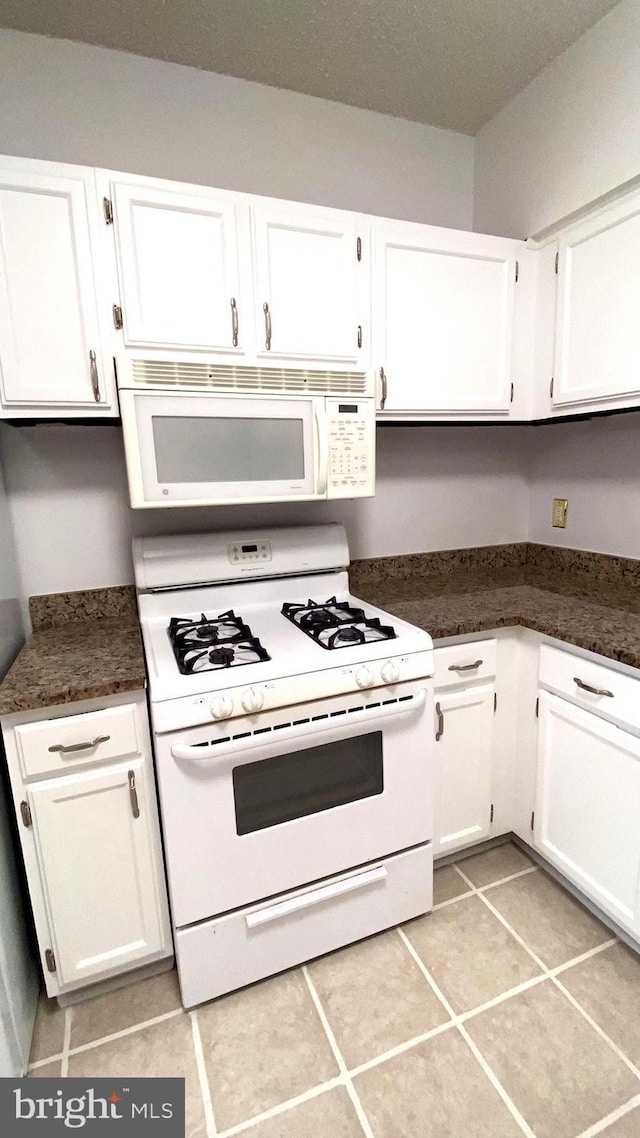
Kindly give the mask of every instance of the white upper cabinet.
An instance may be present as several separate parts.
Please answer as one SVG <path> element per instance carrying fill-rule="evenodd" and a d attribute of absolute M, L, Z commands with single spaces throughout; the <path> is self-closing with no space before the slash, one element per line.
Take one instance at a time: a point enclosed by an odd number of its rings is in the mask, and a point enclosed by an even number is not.
<path fill-rule="evenodd" d="M 363 237 L 356 215 L 264 200 L 252 208 L 254 247 L 254 269 L 256 340 L 258 354 L 357 365 L 370 356 L 368 322 L 365 318 L 366 291 L 362 283 L 368 280 L 368 270 L 362 263 Z"/>
<path fill-rule="evenodd" d="M 614 205 L 598 211 L 560 236 L 558 266 L 558 300 L 552 406 L 582 410 L 585 403 L 601 406 L 603 402 L 625 400 L 637 404 L 640 391 L 640 323 L 638 319 L 638 303 L 640 295 L 640 193 L 635 193 Z"/>
<path fill-rule="evenodd" d="M 500 238 L 406 223 L 375 221 L 373 229 L 373 365 L 381 370 L 379 386 L 380 410 L 389 413 L 406 412 L 444 414 L 507 414 L 512 400 L 512 355 L 517 252 L 525 244 Z"/>
<path fill-rule="evenodd" d="M 104 359 L 95 282 L 94 245 L 99 223 L 93 170 L 3 157 L 0 161 L 0 401 L 4 418 L 29 415 L 36 406 L 40 416 L 72 417 L 80 415 L 115 414 L 113 363 Z"/>
<path fill-rule="evenodd" d="M 246 349 L 246 332 L 249 316 L 241 291 L 239 227 L 248 228 L 247 206 L 222 192 L 139 179 L 124 180 L 124 176 L 105 188 L 111 195 L 121 297 L 124 348 L 142 349 L 183 350 L 237 354 Z"/>

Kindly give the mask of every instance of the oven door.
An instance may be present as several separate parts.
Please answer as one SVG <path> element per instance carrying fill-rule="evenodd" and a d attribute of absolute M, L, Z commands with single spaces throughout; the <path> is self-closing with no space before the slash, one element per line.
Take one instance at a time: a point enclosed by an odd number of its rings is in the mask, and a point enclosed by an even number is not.
<path fill-rule="evenodd" d="M 201 394 L 192 392 L 170 393 L 123 390 L 119 393 L 131 503 L 133 508 L 235 503 L 322 498 L 326 497 L 327 481 L 325 402 L 323 398 L 291 398 Z"/>
<path fill-rule="evenodd" d="M 156 738 L 156 754 L 174 922 L 180 927 L 429 841 L 432 835 L 431 689 L 427 681 L 397 686 L 393 697 L 378 703 L 359 694 L 297 706 L 242 719 Z"/>

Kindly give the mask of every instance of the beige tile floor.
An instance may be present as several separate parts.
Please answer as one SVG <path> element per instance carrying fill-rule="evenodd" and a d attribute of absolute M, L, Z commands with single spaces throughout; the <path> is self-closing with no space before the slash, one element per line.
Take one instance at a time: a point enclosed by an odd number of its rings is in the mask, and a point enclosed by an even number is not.
<path fill-rule="evenodd" d="M 436 870 L 434 913 L 186 1013 L 181 1008 L 175 972 L 166 973 L 64 1010 L 43 998 L 36 1023 L 30 1070 L 32 1076 L 181 1075 L 186 1080 L 188 1138 L 246 1133 L 249 1138 L 539 1138 L 640 1138 L 640 960 L 511 843 Z"/>

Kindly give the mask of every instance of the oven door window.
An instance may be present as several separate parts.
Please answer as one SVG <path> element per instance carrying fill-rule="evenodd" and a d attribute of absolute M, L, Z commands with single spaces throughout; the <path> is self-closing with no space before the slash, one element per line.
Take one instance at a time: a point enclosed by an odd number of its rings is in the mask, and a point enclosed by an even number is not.
<path fill-rule="evenodd" d="M 382 732 L 378 731 L 280 755 L 276 757 L 239 766 L 233 769 L 233 781 L 237 834 L 243 835 L 383 793 L 383 755 Z"/>

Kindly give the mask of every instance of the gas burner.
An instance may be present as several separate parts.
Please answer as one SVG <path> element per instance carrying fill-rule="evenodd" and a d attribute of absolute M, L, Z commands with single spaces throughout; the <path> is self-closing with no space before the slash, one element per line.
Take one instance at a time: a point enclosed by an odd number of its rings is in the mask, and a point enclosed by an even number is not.
<path fill-rule="evenodd" d="M 321 603 L 310 600 L 305 604 L 294 604 L 284 603 L 281 613 L 323 648 L 331 649 L 397 638 L 395 631 L 391 625 L 382 625 L 378 618 L 369 618 L 361 608 L 357 608 L 346 602 L 338 602 L 335 596 Z"/>
<path fill-rule="evenodd" d="M 203 612 L 201 619 L 171 618 L 167 631 L 172 644 L 179 670 L 183 674 L 225 668 L 269 660 L 270 657 L 257 638 L 253 637 L 251 630 L 231 609 L 215 617 L 208 617 Z"/>

